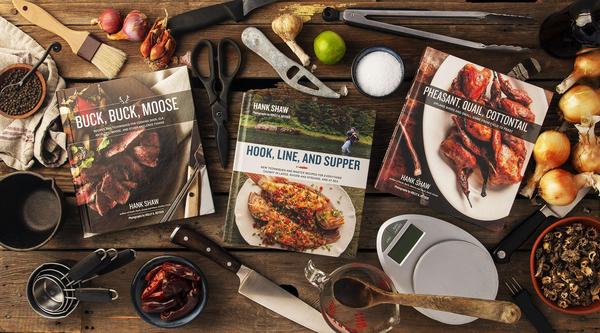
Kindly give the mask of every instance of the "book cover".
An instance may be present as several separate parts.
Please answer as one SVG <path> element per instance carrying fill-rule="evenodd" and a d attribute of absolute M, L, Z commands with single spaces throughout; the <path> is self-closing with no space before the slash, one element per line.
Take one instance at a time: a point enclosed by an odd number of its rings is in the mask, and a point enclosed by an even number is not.
<path fill-rule="evenodd" d="M 422 204 L 494 230 L 504 227 L 504 218 L 508 216 L 513 205 L 536 139 L 539 133 L 553 93 L 538 87 L 431 48 L 426 48 L 382 164 L 375 186 L 378 190 L 417 200 Z"/>
<path fill-rule="evenodd" d="M 265 92 L 249 92 L 244 94 L 224 234 L 224 241 L 231 244 L 241 244 L 333 256 L 355 256 L 364 200 L 376 112 L 331 104 L 324 104 L 310 98 L 294 98 L 284 95 L 276 95 Z"/>
<path fill-rule="evenodd" d="M 85 237 L 107 232 L 131 228 L 213 213 L 214 207 L 196 121 L 194 103 L 187 68 L 181 67 L 162 71 L 57 91 L 62 124 L 67 137 L 69 160 Z"/>

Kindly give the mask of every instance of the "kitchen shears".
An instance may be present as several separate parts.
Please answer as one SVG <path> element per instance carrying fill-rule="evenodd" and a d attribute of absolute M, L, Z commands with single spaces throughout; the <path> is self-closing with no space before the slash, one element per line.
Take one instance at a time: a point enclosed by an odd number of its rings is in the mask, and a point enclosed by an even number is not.
<path fill-rule="evenodd" d="M 239 70 L 242 62 L 242 54 L 240 49 L 236 42 L 228 38 L 225 38 L 218 41 L 216 53 L 212 42 L 205 39 L 198 41 L 191 54 L 193 74 L 202 82 L 207 92 L 213 120 L 213 124 L 215 131 L 215 138 L 220 161 L 224 169 L 227 164 L 229 139 L 225 124 L 228 119 L 228 97 L 231 83 Z M 208 56 L 209 72 L 207 76 L 203 76 L 198 65 L 200 53 L 203 48 L 207 48 L 208 52 Z M 228 72 L 229 58 L 227 51 L 228 45 L 236 54 L 236 58 L 233 62 L 233 69 Z"/>

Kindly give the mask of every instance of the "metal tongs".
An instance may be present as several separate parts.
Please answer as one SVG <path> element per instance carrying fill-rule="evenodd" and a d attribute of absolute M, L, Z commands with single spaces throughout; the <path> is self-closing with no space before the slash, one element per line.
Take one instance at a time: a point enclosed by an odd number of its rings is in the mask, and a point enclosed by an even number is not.
<path fill-rule="evenodd" d="M 527 16 L 493 13 L 477 11 L 439 11 L 417 10 L 367 9 L 348 9 L 341 11 L 328 7 L 323 10 L 323 19 L 330 22 L 335 21 L 341 21 L 349 25 L 358 27 L 367 28 L 399 35 L 423 39 L 439 41 L 471 48 L 478 49 L 511 52 L 521 52 L 529 50 L 524 47 L 512 45 L 488 45 L 481 43 L 429 32 L 414 29 L 398 25 L 383 22 L 372 19 L 372 17 L 405 17 L 438 18 L 475 19 L 483 20 L 493 17 L 515 21 L 531 21 L 534 19 Z"/>

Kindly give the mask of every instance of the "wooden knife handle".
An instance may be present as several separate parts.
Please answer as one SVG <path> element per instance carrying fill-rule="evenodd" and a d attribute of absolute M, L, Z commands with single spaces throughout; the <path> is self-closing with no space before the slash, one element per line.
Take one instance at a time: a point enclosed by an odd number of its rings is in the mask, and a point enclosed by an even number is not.
<path fill-rule="evenodd" d="M 30 2 L 22 0 L 12 0 L 14 6 L 21 15 L 30 22 L 38 26 L 63 38 L 70 46 L 74 53 L 77 53 L 83 43 L 89 34 L 89 32 L 81 31 L 76 31 L 68 28 L 42 8 Z"/>
<path fill-rule="evenodd" d="M 215 242 L 186 226 L 182 225 L 177 227 L 170 236 L 172 242 L 190 249 L 199 252 L 208 258 L 212 260 L 226 269 L 234 273 L 238 272 L 241 266 L 240 262 L 223 248 Z"/>
<path fill-rule="evenodd" d="M 490 320 L 503 323 L 511 324 L 516 322 L 520 319 L 521 311 L 519 307 L 512 302 L 452 296 L 425 295 L 413 294 L 393 294 L 389 293 L 390 299 L 395 303 L 408 306 L 419 307 L 435 310 L 443 311 Z"/>

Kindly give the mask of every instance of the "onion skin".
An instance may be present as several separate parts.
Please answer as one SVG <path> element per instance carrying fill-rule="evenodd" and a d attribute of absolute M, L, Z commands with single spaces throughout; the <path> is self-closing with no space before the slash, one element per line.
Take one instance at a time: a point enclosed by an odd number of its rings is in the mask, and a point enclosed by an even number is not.
<path fill-rule="evenodd" d="M 600 115 L 600 90 L 595 90 L 589 86 L 581 85 L 577 85 L 568 91 L 561 98 L 558 104 L 564 119 L 569 122 L 575 124 L 581 123 L 583 118 L 596 115 Z"/>
<path fill-rule="evenodd" d="M 558 206 L 570 205 L 576 198 L 577 194 L 582 188 L 591 187 L 597 191 L 600 191 L 600 175 L 589 172 L 582 173 L 574 175 L 563 169 L 553 169 L 545 174 L 540 180 L 539 185 L 539 194 L 546 203 Z"/>
<path fill-rule="evenodd" d="M 556 91 L 560 94 L 564 93 L 582 78 L 591 78 L 600 76 L 600 50 L 596 49 L 591 51 L 583 53 L 577 56 L 574 63 L 574 68 L 571 74 L 556 87 Z"/>
<path fill-rule="evenodd" d="M 562 169 L 555 169 L 548 172 L 541 177 L 539 184 L 539 193 L 546 203 L 559 206 L 567 205 L 573 202 L 575 199 L 579 190 L 576 184 L 573 174 Z"/>
<path fill-rule="evenodd" d="M 107 8 L 102 12 L 98 18 L 91 21 L 91 24 L 96 24 L 104 31 L 109 34 L 113 34 L 118 32 L 122 26 L 122 20 L 119 11 L 113 8 Z"/>
<path fill-rule="evenodd" d="M 146 36 L 148 29 L 147 16 L 139 11 L 137 10 L 132 10 L 125 18 L 121 30 L 116 33 L 107 35 L 110 40 L 121 40 L 138 41 L 142 41 Z"/>
<path fill-rule="evenodd" d="M 533 150 L 533 154 L 536 164 L 534 174 L 528 179 L 527 183 L 519 193 L 531 199 L 539 181 L 546 172 L 561 166 L 569 159 L 571 148 L 569 139 L 564 133 L 553 130 L 549 130 L 540 134 L 536 141 Z"/>
<path fill-rule="evenodd" d="M 595 136 L 595 127 L 598 122 L 600 122 L 600 116 L 596 116 L 586 119 L 585 124 L 575 125 L 579 132 L 579 142 L 574 146 L 572 161 L 574 168 L 579 172 L 589 172 L 600 173 L 600 137 Z"/>

